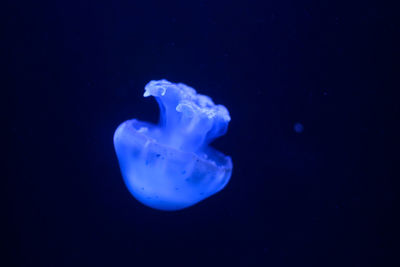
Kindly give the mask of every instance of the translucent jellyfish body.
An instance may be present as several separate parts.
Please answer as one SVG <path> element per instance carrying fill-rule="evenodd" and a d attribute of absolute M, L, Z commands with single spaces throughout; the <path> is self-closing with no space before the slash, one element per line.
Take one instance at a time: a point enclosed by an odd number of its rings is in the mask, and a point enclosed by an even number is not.
<path fill-rule="evenodd" d="M 226 133 L 230 118 L 228 110 L 223 105 L 215 105 L 208 96 L 197 94 L 193 88 L 181 83 L 175 84 L 166 80 L 150 81 L 145 87 L 144 97 L 154 96 L 160 106 L 160 120 L 158 125 L 139 121 L 134 119 L 123 122 L 116 130 L 114 136 L 114 144 L 122 175 L 127 186 L 134 197 L 144 204 L 153 208 L 163 210 L 176 210 L 188 207 L 216 193 L 225 187 L 231 177 L 232 169 L 232 162 L 230 157 L 225 155 L 209 146 L 209 142 Z"/>

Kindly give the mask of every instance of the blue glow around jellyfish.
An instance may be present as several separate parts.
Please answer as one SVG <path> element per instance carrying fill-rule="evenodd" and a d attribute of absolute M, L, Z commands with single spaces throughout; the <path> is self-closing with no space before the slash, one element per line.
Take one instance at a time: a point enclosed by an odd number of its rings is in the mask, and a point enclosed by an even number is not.
<path fill-rule="evenodd" d="M 230 120 L 229 112 L 223 105 L 215 105 L 209 96 L 198 94 L 193 88 L 181 83 L 175 84 L 166 80 L 150 81 L 145 87 L 144 97 L 154 96 L 160 106 L 160 120 L 158 125 L 139 121 L 134 119 L 123 122 L 116 130 L 114 136 L 114 145 L 119 162 L 122 175 L 128 188 L 135 198 L 144 204 L 153 208 L 163 210 L 177 210 L 191 206 L 223 189 L 230 179 L 232 171 L 232 162 L 230 157 L 225 155 L 209 146 L 210 142 L 216 138 L 225 134 Z"/>

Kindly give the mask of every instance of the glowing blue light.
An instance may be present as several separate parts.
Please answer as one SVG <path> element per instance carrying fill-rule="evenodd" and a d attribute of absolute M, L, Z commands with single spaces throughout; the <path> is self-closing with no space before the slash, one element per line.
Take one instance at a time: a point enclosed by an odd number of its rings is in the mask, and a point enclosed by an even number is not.
<path fill-rule="evenodd" d="M 166 80 L 150 81 L 145 87 L 144 97 L 154 96 L 160 106 L 160 121 L 158 125 L 139 121 L 134 119 L 123 122 L 116 130 L 114 136 L 114 145 L 119 162 L 122 175 L 127 186 L 134 197 L 144 204 L 153 208 L 164 210 L 176 210 L 188 207 L 216 193 L 225 187 L 231 177 L 232 169 L 232 162 L 230 157 L 223 154 L 210 147 L 209 143 L 216 138 L 225 134 L 230 120 L 229 112 L 223 105 L 215 105 L 209 96 L 198 94 L 193 88 L 181 83 L 175 84 Z"/>
<path fill-rule="evenodd" d="M 304 130 L 304 126 L 300 123 L 295 123 L 293 127 L 294 127 L 294 131 L 297 133 L 302 133 Z"/>

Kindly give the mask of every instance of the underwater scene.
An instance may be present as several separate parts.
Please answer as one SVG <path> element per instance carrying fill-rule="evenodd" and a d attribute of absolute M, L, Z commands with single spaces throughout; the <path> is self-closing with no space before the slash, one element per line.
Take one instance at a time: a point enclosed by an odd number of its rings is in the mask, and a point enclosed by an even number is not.
<path fill-rule="evenodd" d="M 399 165 L 398 147 L 399 100 L 394 94 L 399 88 L 395 70 L 399 47 L 396 8 L 376 1 L 211 1 L 207 0 L 179 1 L 84 1 L 22 1 L 4 2 L 2 49 L 4 108 L 6 138 L 4 154 L 6 170 L 2 176 L 5 209 L 3 215 L 4 245 L 0 266 L 42 267 L 207 266 L 326 267 L 399 266 L 396 211 L 396 169 Z"/>

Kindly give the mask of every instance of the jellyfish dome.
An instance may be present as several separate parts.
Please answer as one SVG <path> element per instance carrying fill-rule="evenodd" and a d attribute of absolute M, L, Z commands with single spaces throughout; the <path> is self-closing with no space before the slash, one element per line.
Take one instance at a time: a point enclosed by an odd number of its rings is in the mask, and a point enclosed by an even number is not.
<path fill-rule="evenodd" d="M 230 157 L 225 155 L 209 146 L 210 142 L 216 138 L 225 134 L 230 120 L 229 111 L 222 105 L 215 105 L 210 97 L 196 93 L 195 89 L 181 83 L 175 84 L 165 80 L 151 81 L 145 86 L 144 97 L 152 96 L 157 100 L 160 110 L 160 119 L 158 125 L 144 122 L 134 119 L 123 122 L 116 130 L 114 136 L 114 145 L 123 178 L 127 187 L 134 197 L 142 203 L 153 208 L 163 210 L 178 210 L 191 206 L 223 189 L 229 181 L 232 171 L 232 162 Z"/>

